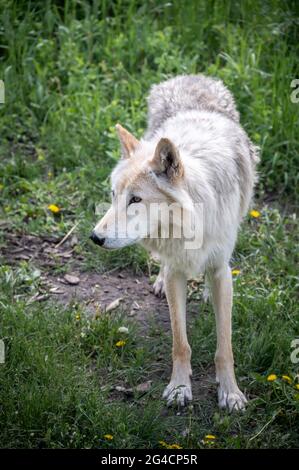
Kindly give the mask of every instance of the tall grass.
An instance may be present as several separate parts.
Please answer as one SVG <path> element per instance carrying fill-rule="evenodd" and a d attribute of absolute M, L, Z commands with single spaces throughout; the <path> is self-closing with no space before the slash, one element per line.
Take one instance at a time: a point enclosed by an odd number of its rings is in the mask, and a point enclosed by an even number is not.
<path fill-rule="evenodd" d="M 72 172 L 84 164 L 90 185 L 104 180 L 119 154 L 113 127 L 118 120 L 140 136 L 145 126 L 146 110 L 145 98 L 150 85 L 175 74 L 200 72 L 221 77 L 234 93 L 242 116 L 242 122 L 254 141 L 262 147 L 261 180 L 260 190 L 278 194 L 283 192 L 295 196 L 297 179 L 298 149 L 298 105 L 290 102 L 291 82 L 298 74 L 298 46 L 297 37 L 298 19 L 295 1 L 246 1 L 239 2 L 208 0 L 190 1 L 183 5 L 179 0 L 139 2 L 135 0 L 115 1 L 55 1 L 15 2 L 11 0 L 2 3 L 0 38 L 0 77 L 6 83 L 6 104 L 0 109 L 2 124 L 2 171 L 4 179 L 10 177 L 5 160 L 9 149 L 26 161 L 33 177 L 42 177 L 49 168 L 56 173 L 64 168 Z M 42 152 L 45 159 L 36 166 L 36 161 Z M 14 175 L 25 170 L 16 165 Z M 103 188 L 99 188 L 100 194 L 104 194 Z M 3 141 L 8 140 L 8 147 Z"/>

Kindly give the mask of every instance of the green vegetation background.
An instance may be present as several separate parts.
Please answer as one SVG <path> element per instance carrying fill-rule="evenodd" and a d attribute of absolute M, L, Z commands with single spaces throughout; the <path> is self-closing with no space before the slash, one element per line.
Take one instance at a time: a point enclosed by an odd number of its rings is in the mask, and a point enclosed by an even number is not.
<path fill-rule="evenodd" d="M 160 395 L 169 375 L 171 339 L 156 326 L 150 326 L 147 337 L 140 338 L 137 325 L 130 324 L 126 347 L 120 352 L 114 345 L 120 339 L 116 328 L 128 322 L 121 312 L 93 322 L 85 318 L 82 305 L 60 307 L 50 302 L 32 305 L 27 301 L 38 289 L 37 271 L 32 263 L 1 267 L 0 335 L 6 343 L 6 364 L 0 367 L 0 445 L 16 447 L 90 447 L 159 447 L 160 439 L 186 447 L 204 447 L 204 434 L 216 434 L 215 447 L 293 447 L 298 445 L 298 394 L 295 387 L 298 367 L 290 361 L 291 342 L 298 334 L 298 315 L 295 294 L 298 283 L 296 276 L 296 232 L 298 225 L 294 210 L 298 189 L 298 104 L 291 102 L 292 80 L 298 77 L 298 2 L 292 1 L 149 0 L 87 1 L 24 1 L 0 0 L 0 78 L 5 82 L 5 104 L 0 106 L 1 131 L 0 150 L 1 245 L 6 246 L 5 231 L 62 237 L 77 221 L 79 236 L 78 252 L 84 256 L 83 269 L 104 270 L 108 267 L 131 266 L 137 274 L 147 266 L 146 254 L 136 248 L 107 255 L 88 244 L 87 239 L 94 220 L 95 203 L 109 199 L 109 174 L 119 157 L 119 147 L 113 126 L 119 122 L 140 137 L 146 125 L 146 96 L 151 85 L 173 75 L 198 72 L 222 78 L 235 96 L 243 125 L 255 143 L 261 147 L 260 181 L 256 192 L 261 218 L 245 221 L 232 264 L 242 271 L 235 282 L 234 339 L 238 375 L 241 386 L 251 398 L 247 412 L 240 416 L 219 413 L 213 393 L 195 401 L 194 406 L 178 416 L 174 411 L 165 414 Z M 215 346 L 214 322 L 211 308 L 206 305 L 190 330 L 194 369 L 204 373 L 212 365 Z M 109 388 L 119 383 L 134 386 L 154 376 L 155 386 L 142 397 L 136 395 L 130 402 L 111 396 Z M 54 203 L 62 209 L 56 217 L 46 208 Z M 271 383 L 266 380 L 268 373 L 277 373 L 278 379 Z M 281 379 L 282 373 L 291 376 L 291 384 Z M 107 433 L 113 435 L 111 442 L 103 437 Z"/>

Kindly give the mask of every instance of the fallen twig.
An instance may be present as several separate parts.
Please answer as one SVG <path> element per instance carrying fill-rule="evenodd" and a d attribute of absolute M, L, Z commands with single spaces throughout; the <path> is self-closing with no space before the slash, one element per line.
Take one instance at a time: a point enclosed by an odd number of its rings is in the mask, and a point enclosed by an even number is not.
<path fill-rule="evenodd" d="M 56 246 L 56 248 L 59 248 L 69 237 L 77 227 L 79 223 L 80 222 L 76 222 L 76 223 L 68 232 Z"/>

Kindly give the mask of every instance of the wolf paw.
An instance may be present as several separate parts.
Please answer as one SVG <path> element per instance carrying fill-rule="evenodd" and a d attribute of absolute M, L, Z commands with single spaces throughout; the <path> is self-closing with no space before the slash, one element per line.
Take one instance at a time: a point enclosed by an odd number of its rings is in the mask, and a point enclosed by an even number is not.
<path fill-rule="evenodd" d="M 156 296 L 161 298 L 162 297 L 165 295 L 165 289 L 163 277 L 162 277 L 159 275 L 156 280 L 154 284 L 153 285 L 153 291 Z"/>
<path fill-rule="evenodd" d="M 244 411 L 247 400 L 244 394 L 237 388 L 234 390 L 229 392 L 224 390 L 224 389 L 219 386 L 218 391 L 218 397 L 219 407 L 222 408 L 227 408 L 230 412 L 235 411 Z"/>
<path fill-rule="evenodd" d="M 171 382 L 168 385 L 165 389 L 163 393 L 163 398 L 167 400 L 167 406 L 176 405 L 177 405 L 181 407 L 187 406 L 188 402 L 192 401 L 192 394 L 191 385 L 177 385 Z"/>

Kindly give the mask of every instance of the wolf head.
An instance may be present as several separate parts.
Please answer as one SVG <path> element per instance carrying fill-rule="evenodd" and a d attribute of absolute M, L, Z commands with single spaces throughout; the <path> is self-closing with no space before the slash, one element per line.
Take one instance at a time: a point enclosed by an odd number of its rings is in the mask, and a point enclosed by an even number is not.
<path fill-rule="evenodd" d="M 90 238 L 97 244 L 108 249 L 124 247 L 148 238 L 159 238 L 162 233 L 173 227 L 173 208 L 176 204 L 176 210 L 190 206 L 190 198 L 184 188 L 184 167 L 178 150 L 172 141 L 166 138 L 157 138 L 150 141 L 143 140 L 139 141 L 128 131 L 118 124 L 116 129 L 121 145 L 121 159 L 113 171 L 111 177 L 112 201 L 111 206 L 95 227 Z M 171 217 L 169 217 L 169 209 L 172 205 Z"/>

